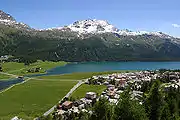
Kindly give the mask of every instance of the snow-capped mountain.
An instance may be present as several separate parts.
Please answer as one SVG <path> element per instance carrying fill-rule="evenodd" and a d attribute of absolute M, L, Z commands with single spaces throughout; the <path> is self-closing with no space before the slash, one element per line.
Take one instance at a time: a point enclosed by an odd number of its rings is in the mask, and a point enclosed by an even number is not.
<path fill-rule="evenodd" d="M 116 27 L 109 23 L 105 20 L 89 19 L 87 20 L 81 20 L 74 22 L 74 23 L 67 26 L 54 28 L 45 29 L 37 30 L 38 31 L 44 31 L 49 30 L 53 31 L 54 30 L 63 31 L 74 32 L 78 33 L 77 36 L 81 36 L 81 37 L 85 34 L 94 34 L 111 33 L 115 33 L 119 35 L 128 36 L 148 35 L 152 35 L 164 38 L 173 38 L 172 36 L 165 34 L 161 32 L 156 32 L 138 31 L 136 32 L 125 29 L 126 30 L 120 30 Z M 31 28 L 27 25 L 23 23 L 19 22 L 18 22 L 10 15 L 0 10 L 0 24 L 17 28 L 22 29 L 26 29 L 30 30 L 33 28 Z"/>
<path fill-rule="evenodd" d="M 129 36 L 146 35 L 152 35 L 161 37 L 166 38 L 170 38 L 173 36 L 170 36 L 161 32 L 152 32 L 142 31 L 138 31 L 136 32 L 125 29 L 126 30 L 120 30 L 114 26 L 110 24 L 107 21 L 103 20 L 90 19 L 86 20 L 82 20 L 74 22 L 74 23 L 64 27 L 60 27 L 47 29 L 45 30 L 53 30 L 68 31 L 66 30 L 76 32 L 79 34 L 93 34 L 110 33 L 116 33 L 120 35 Z"/>
<path fill-rule="evenodd" d="M 72 24 L 68 26 L 71 30 L 77 32 L 86 34 L 84 33 L 99 33 L 114 32 L 118 32 L 119 30 L 112 25 L 107 22 L 108 21 L 102 20 L 98 20 L 94 19 L 92 20 L 87 20 L 77 21 Z"/>
<path fill-rule="evenodd" d="M 74 22 L 74 23 L 64 27 L 50 28 L 45 30 L 58 30 L 56 29 L 64 31 L 69 30 L 74 32 L 78 32 L 80 34 L 86 34 L 93 33 L 91 34 L 101 33 L 105 33 L 110 32 L 114 33 L 120 31 L 117 28 L 110 24 L 106 21 L 104 20 L 89 19 L 87 20 L 82 20 Z"/>
<path fill-rule="evenodd" d="M 0 10 L 0 24 L 13 27 L 18 28 L 24 28 L 29 29 L 31 28 L 27 25 L 23 23 L 19 22 L 18 22 L 10 15 Z"/>

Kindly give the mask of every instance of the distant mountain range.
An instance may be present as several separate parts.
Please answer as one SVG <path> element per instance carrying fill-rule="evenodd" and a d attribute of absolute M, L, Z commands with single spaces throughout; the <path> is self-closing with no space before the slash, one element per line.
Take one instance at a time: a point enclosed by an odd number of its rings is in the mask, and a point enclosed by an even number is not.
<path fill-rule="evenodd" d="M 141 31 L 135 32 L 128 30 L 120 30 L 107 22 L 108 21 L 92 19 L 77 21 L 67 26 L 40 30 L 34 29 L 23 23 L 18 22 L 10 15 L 0 11 L 0 56 L 5 55 L 12 55 L 18 58 L 27 59 L 32 59 L 51 60 L 56 61 L 60 60 L 69 61 L 107 61 L 136 60 L 140 61 L 173 60 L 180 60 L 180 39 L 166 34 L 161 32 L 151 32 Z"/>

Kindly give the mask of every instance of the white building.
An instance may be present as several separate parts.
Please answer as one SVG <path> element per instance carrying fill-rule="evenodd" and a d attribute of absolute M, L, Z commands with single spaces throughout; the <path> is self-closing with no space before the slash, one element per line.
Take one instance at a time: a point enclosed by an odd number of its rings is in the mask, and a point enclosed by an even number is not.
<path fill-rule="evenodd" d="M 92 99 L 90 100 L 95 99 L 96 99 L 97 96 L 95 92 L 87 92 L 86 94 L 86 98 L 88 99 Z"/>

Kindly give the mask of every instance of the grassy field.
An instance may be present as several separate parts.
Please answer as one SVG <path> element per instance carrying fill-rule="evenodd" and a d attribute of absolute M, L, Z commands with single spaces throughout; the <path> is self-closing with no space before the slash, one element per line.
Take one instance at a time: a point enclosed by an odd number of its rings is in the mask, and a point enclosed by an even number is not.
<path fill-rule="evenodd" d="M 106 71 L 104 72 L 91 72 L 77 73 L 68 74 L 58 75 L 43 76 L 38 77 L 36 78 L 43 79 L 70 79 L 77 80 L 89 78 L 96 75 L 110 74 L 118 72 L 126 72 L 124 71 L 108 71 L 110 72 Z"/>
<path fill-rule="evenodd" d="M 0 73 L 0 80 L 6 80 L 12 78 L 12 76 L 6 75 Z"/>
<path fill-rule="evenodd" d="M 101 94 L 106 88 L 106 86 L 102 85 L 92 85 L 84 84 L 80 86 L 77 90 L 72 93 L 71 97 L 76 99 L 77 98 L 81 98 L 85 97 L 86 92 L 94 92 L 98 94 Z"/>
<path fill-rule="evenodd" d="M 6 63 L 2 63 L 3 72 L 9 72 L 13 71 L 11 72 L 15 71 L 20 70 L 26 67 L 24 65 L 23 63 L 11 62 L 4 62 Z"/>
<path fill-rule="evenodd" d="M 22 75 L 35 74 L 44 73 L 47 71 L 45 70 L 51 69 L 55 67 L 64 65 L 67 63 L 65 62 L 52 62 L 44 61 L 46 62 L 39 61 L 38 62 L 31 64 L 27 66 L 24 65 L 24 63 L 10 62 L 2 63 L 3 72 L 4 72 L 17 75 Z M 32 73 L 28 73 L 27 71 L 28 69 L 37 68 L 37 67 L 42 68 L 39 72 Z M 7 79 L 11 77 L 12 76 L 5 76 L 1 74 L 0 75 L 0 80 L 3 79 Z"/>
<path fill-rule="evenodd" d="M 39 115 L 41 115 L 55 104 L 66 95 L 66 93 L 78 82 L 76 81 L 68 81 L 64 80 L 60 79 L 62 80 L 31 80 L 21 85 L 15 87 L 5 92 L 0 94 L 0 120 L 7 120 L 16 115 L 17 115 L 25 119 L 29 119 L 31 120 L 35 117 Z"/>

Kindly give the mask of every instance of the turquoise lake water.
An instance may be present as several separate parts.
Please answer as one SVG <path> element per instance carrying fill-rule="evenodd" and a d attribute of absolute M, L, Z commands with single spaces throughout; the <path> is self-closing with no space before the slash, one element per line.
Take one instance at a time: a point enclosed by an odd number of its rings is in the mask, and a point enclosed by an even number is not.
<path fill-rule="evenodd" d="M 82 63 L 71 63 L 64 66 L 53 68 L 55 69 L 48 70 L 46 75 L 62 74 L 78 72 L 97 72 L 108 71 L 125 70 L 148 70 L 165 69 L 180 69 L 180 62 L 86 62 Z"/>

